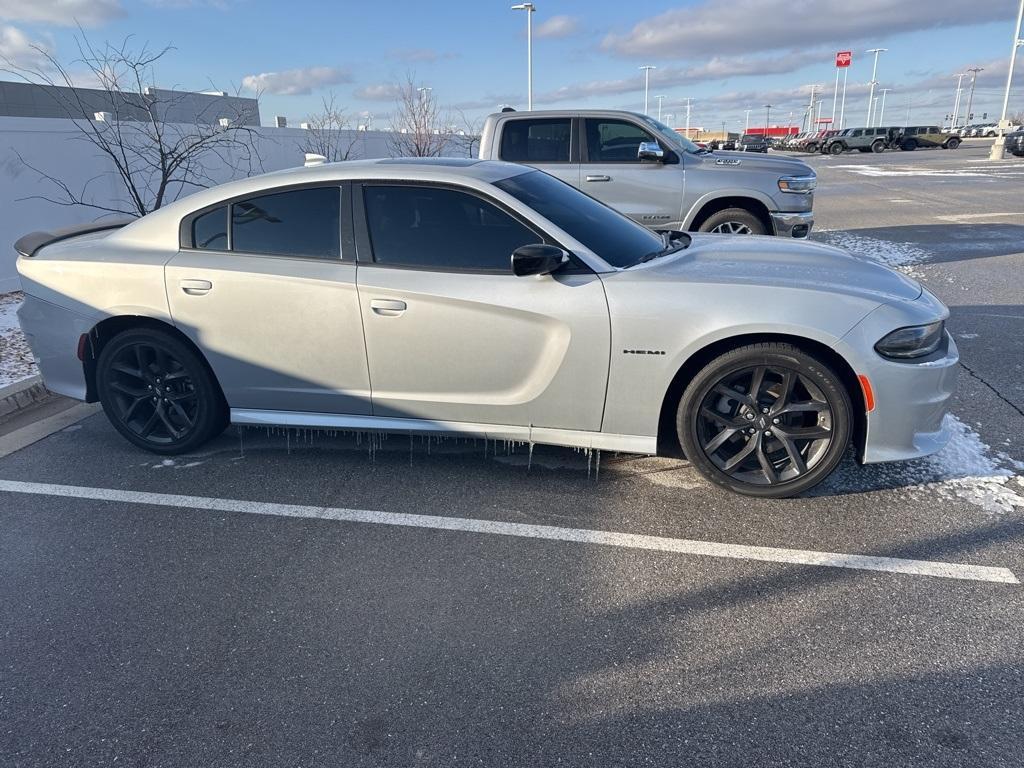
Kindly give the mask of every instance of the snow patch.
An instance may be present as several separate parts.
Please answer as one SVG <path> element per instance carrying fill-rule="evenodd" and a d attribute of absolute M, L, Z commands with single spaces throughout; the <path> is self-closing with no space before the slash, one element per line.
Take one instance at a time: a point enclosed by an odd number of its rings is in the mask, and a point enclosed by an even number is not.
<path fill-rule="evenodd" d="M 0 295 L 0 387 L 14 383 L 39 373 L 35 362 L 18 322 L 16 313 L 23 300 L 23 293 L 18 291 Z"/>
<path fill-rule="evenodd" d="M 928 260 L 930 253 L 911 242 L 895 242 L 841 230 L 817 232 L 819 239 L 830 245 L 846 250 L 855 255 L 877 262 L 915 278 L 922 276 L 914 267 Z"/>

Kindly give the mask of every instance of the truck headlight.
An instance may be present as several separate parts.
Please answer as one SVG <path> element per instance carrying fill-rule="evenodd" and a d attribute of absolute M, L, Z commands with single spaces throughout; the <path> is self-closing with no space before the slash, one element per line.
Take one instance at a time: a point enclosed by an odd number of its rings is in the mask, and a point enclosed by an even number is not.
<path fill-rule="evenodd" d="M 904 359 L 922 357 L 935 352 L 939 347 L 944 337 L 944 321 L 939 321 L 924 325 L 911 326 L 898 329 L 888 334 L 875 344 L 875 350 L 884 357 L 896 359 Z"/>
<path fill-rule="evenodd" d="M 816 183 L 816 175 L 812 174 L 801 176 L 787 176 L 781 177 L 778 181 L 778 186 L 781 191 L 786 192 L 804 194 L 809 194 L 815 189 Z"/>

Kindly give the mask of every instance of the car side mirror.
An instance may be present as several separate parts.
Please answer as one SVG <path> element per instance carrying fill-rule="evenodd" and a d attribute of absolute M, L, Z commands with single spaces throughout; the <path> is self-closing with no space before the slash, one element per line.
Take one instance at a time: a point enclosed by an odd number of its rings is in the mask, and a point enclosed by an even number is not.
<path fill-rule="evenodd" d="M 517 276 L 546 275 L 554 271 L 569 260 L 569 254 L 564 250 L 556 246 L 545 244 L 532 244 L 519 247 L 511 255 L 511 265 L 513 274 Z"/>
<path fill-rule="evenodd" d="M 638 148 L 638 159 L 642 161 L 653 161 L 660 162 L 664 160 L 665 156 L 665 152 L 657 142 L 641 142 Z"/>

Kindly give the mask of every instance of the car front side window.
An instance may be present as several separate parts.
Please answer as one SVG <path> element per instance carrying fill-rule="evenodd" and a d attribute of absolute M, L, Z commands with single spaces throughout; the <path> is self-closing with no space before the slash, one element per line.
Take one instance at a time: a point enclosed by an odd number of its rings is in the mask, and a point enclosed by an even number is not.
<path fill-rule="evenodd" d="M 422 185 L 368 184 L 363 187 L 366 220 L 374 261 L 378 265 L 449 271 L 481 271 L 511 274 L 511 255 L 518 247 L 543 241 L 542 237 L 495 205 L 474 194 L 438 186 Z"/>

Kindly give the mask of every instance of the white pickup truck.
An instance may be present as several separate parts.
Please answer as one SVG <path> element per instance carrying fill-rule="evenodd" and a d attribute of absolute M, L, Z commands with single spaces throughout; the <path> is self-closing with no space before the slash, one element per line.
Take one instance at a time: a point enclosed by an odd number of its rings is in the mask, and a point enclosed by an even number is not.
<path fill-rule="evenodd" d="M 814 171 L 800 159 L 703 149 L 670 128 L 646 115 L 624 111 L 590 110 L 582 111 L 509 111 L 489 115 L 483 128 L 479 157 L 529 164 L 567 182 L 651 228 L 744 234 L 772 234 L 785 237 L 807 238 L 813 226 L 813 192 L 817 181 Z"/>

